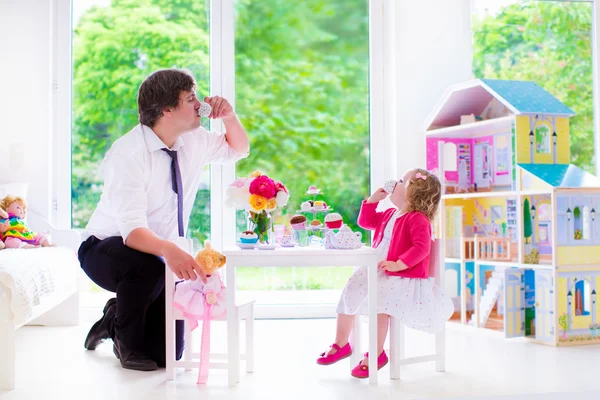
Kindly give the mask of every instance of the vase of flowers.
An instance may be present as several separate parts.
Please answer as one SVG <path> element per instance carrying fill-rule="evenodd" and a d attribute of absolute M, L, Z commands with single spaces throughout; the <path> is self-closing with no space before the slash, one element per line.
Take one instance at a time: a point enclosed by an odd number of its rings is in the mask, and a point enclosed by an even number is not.
<path fill-rule="evenodd" d="M 226 205 L 241 209 L 248 211 L 248 229 L 256 233 L 260 242 L 265 244 L 269 243 L 269 232 L 273 227 L 271 214 L 275 209 L 285 207 L 289 199 L 289 193 L 285 185 L 270 178 L 259 171 L 255 171 L 247 178 L 240 178 L 236 180 L 227 188 L 226 199 Z"/>

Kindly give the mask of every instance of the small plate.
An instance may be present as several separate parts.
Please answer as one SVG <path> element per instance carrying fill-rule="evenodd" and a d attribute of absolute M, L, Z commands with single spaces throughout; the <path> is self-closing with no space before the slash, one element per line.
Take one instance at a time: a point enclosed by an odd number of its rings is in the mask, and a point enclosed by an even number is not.
<path fill-rule="evenodd" d="M 297 246 L 297 244 L 295 243 L 291 243 L 287 244 L 280 244 L 281 247 L 285 247 L 290 248 Z"/>
<path fill-rule="evenodd" d="M 253 243 L 246 243 L 236 242 L 236 246 L 237 246 L 241 249 L 253 249 L 258 246 L 257 245 Z"/>
<path fill-rule="evenodd" d="M 256 245 L 256 248 L 260 250 L 272 250 L 276 249 L 279 245 L 275 243 L 273 244 L 260 244 Z"/>

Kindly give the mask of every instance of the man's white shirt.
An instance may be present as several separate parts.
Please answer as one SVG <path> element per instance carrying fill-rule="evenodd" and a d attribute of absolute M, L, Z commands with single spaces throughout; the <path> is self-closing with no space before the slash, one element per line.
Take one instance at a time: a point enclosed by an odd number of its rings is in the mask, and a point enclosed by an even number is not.
<path fill-rule="evenodd" d="M 115 236 L 121 236 L 124 242 L 133 230 L 140 227 L 147 227 L 162 239 L 173 239 L 178 236 L 177 207 L 177 195 L 172 189 L 171 166 L 171 157 L 162 148 L 177 151 L 183 186 L 183 219 L 186 230 L 196 194 L 200 184 L 204 167 L 211 163 L 232 163 L 249 155 L 236 152 L 227 142 L 224 134 L 208 131 L 202 127 L 180 136 L 172 147 L 168 148 L 148 126 L 138 125 L 129 132 L 115 141 L 106 155 L 101 167 L 101 172 L 104 182 L 103 192 L 96 209 L 87 225 L 85 237 L 93 235 L 100 239 Z"/>

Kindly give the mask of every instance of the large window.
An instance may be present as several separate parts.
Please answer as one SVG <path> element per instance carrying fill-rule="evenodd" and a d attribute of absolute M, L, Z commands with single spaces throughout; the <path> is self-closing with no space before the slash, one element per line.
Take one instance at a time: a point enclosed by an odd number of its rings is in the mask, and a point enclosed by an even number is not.
<path fill-rule="evenodd" d="M 487 78 L 525 80 L 533 81 L 558 98 L 578 114 L 570 119 L 570 136 L 571 162 L 595 175 L 595 144 L 593 110 L 592 12 L 593 2 L 572 1 L 472 0 L 473 16 L 472 20 L 473 40 L 473 72 L 476 78 Z M 540 130 L 535 133 L 542 138 L 536 152 L 550 152 L 547 132 Z"/>
<path fill-rule="evenodd" d="M 103 190 L 99 167 L 111 144 L 138 123 L 136 96 L 139 85 L 148 74 L 160 68 L 180 67 L 190 69 L 197 78 L 199 97 L 209 94 L 228 95 L 227 86 L 234 80 L 236 110 L 251 138 L 252 151 L 248 159 L 237 164 L 236 174 L 243 177 L 258 169 L 285 183 L 292 194 L 288 207 L 275 217 L 278 224 L 285 224 L 308 196 L 304 194 L 310 184 L 323 189 L 325 202 L 336 210 L 354 230 L 361 199 L 369 193 L 369 0 L 308 0 L 300 3 L 284 0 L 234 0 L 233 24 L 228 23 L 227 2 L 198 0 L 73 0 L 72 69 L 72 219 L 74 228 L 85 228 Z M 262 291 L 271 298 L 274 289 L 287 293 L 316 289 L 308 300 L 320 304 L 332 302 L 352 271 L 352 267 L 340 268 L 256 270 L 245 269 L 239 273 L 239 286 L 243 289 Z M 218 167 L 212 171 L 207 167 L 203 185 L 199 189 L 187 234 L 198 243 L 211 236 L 211 212 L 214 224 L 220 217 L 219 201 L 211 203 L 211 179 L 224 171 Z M 235 77 L 231 79 L 226 61 L 231 50 L 235 60 Z M 229 35 L 235 35 L 235 47 L 230 49 L 227 43 Z M 239 213 L 239 229 L 244 229 L 245 217 Z M 220 187 L 213 186 L 214 194 L 220 199 Z M 215 238 L 221 234 L 221 226 L 215 225 Z M 326 289 L 336 289 L 335 296 L 329 296 Z M 235 26 L 235 32 L 226 32 L 229 26 Z M 215 185 L 224 183 L 217 177 Z M 93 292 L 100 289 L 91 284 Z"/>
<path fill-rule="evenodd" d="M 72 56 L 73 62 L 72 105 L 72 223 L 74 228 L 85 228 L 102 192 L 102 181 L 99 168 L 102 160 L 114 141 L 138 124 L 137 101 L 137 91 L 144 78 L 156 69 L 177 67 L 189 69 L 196 76 L 198 97 L 209 94 L 209 2 L 193 0 L 181 1 L 138 0 L 134 2 L 117 0 L 73 0 L 73 11 Z M 199 242 L 210 237 L 210 170 L 207 166 L 202 184 L 198 191 L 188 230 L 188 236 Z M 90 283 L 92 292 L 101 290 Z"/>
<path fill-rule="evenodd" d="M 369 12 L 369 0 L 306 0 L 301 3 L 277 0 L 246 1 L 238 0 L 235 4 L 236 25 L 235 36 L 235 66 L 236 108 L 250 136 L 252 150 L 249 157 L 237 164 L 236 175 L 246 176 L 257 169 L 286 185 L 292 194 L 288 206 L 275 215 L 275 223 L 289 226 L 289 219 L 300 210 L 302 202 L 314 199 L 306 193 L 309 185 L 314 185 L 324 193 L 318 198 L 334 209 L 353 230 L 359 230 L 356 223 L 361 201 L 369 192 Z M 275 268 L 266 271 L 262 268 L 244 268 L 237 273 L 240 287 L 247 290 L 279 290 L 278 294 L 268 296 L 270 302 L 335 301 L 352 270 L 351 266 L 338 268 Z M 246 228 L 246 218 L 243 212 L 237 212 L 238 232 Z M 322 296 L 327 289 L 339 289 L 327 300 Z M 319 294 L 292 292 L 304 290 L 322 290 Z M 322 222 L 325 212 L 316 215 Z M 306 212 L 309 221 L 314 216 Z"/>

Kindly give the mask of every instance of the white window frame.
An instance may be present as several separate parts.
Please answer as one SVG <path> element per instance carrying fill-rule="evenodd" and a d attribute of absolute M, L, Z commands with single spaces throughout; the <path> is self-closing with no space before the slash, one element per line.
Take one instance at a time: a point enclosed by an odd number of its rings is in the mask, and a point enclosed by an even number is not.
<path fill-rule="evenodd" d="M 375 187 L 378 177 L 396 175 L 395 116 L 396 107 L 394 90 L 395 86 L 394 49 L 394 0 L 369 0 L 369 26 L 370 116 L 370 186 Z M 60 227 L 71 228 L 71 192 L 72 68 L 72 0 L 52 0 L 54 5 L 53 42 L 55 47 L 52 74 L 54 84 L 53 103 L 54 166 L 52 188 L 54 201 L 52 219 Z M 230 100 L 235 109 L 235 29 L 234 0 L 210 0 L 210 94 L 222 96 Z M 210 171 L 211 193 L 211 240 L 218 249 L 235 244 L 235 210 L 223 206 L 226 186 L 235 179 L 235 165 L 212 165 Z M 333 307 L 311 307 L 301 306 L 287 316 L 333 316 Z M 223 127 L 221 121 L 211 121 L 211 129 L 221 131 Z"/>
<path fill-rule="evenodd" d="M 374 186 L 372 177 L 387 176 L 394 168 L 395 162 L 389 154 L 391 146 L 386 146 L 386 132 L 395 132 L 393 117 L 386 120 L 385 115 L 394 115 L 395 108 L 393 90 L 386 90 L 385 82 L 390 83 L 394 78 L 393 57 L 393 37 L 394 33 L 393 14 L 394 0 L 365 0 L 369 2 L 370 50 L 370 152 L 371 186 Z M 53 220 L 61 226 L 71 227 L 71 133 L 72 51 L 71 26 L 72 0 L 53 0 L 55 13 L 54 20 L 54 42 L 55 48 L 52 73 L 55 88 L 53 102 L 55 153 L 53 192 L 55 201 Z M 211 0 L 210 9 L 210 94 L 227 97 L 235 108 L 234 0 Z M 226 186 L 235 179 L 235 165 L 212 165 L 211 170 L 211 238 L 216 247 L 221 247 L 235 244 L 235 211 L 222 207 Z M 223 130 L 221 121 L 213 121 L 210 129 Z M 394 88 L 389 83 L 387 88 Z"/>

